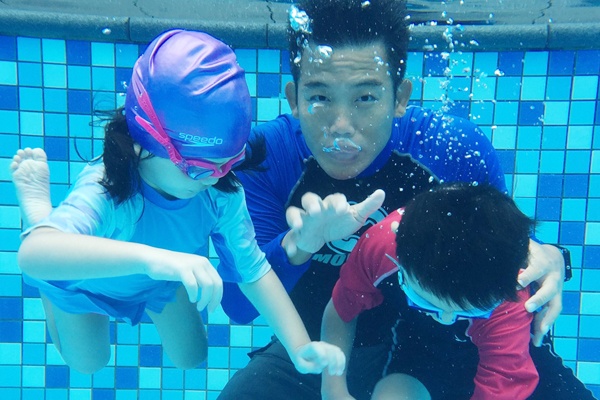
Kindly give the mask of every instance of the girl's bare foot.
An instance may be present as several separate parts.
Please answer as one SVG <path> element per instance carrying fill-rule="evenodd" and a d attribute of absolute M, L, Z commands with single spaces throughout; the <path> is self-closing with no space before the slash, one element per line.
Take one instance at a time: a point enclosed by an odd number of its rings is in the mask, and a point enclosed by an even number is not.
<path fill-rule="evenodd" d="M 16 189 L 17 197 L 21 211 L 22 218 L 26 226 L 30 226 L 37 223 L 50 214 L 52 207 L 50 197 L 49 169 L 47 161 L 47 157 L 43 149 L 39 148 L 25 148 L 17 151 L 10 166 L 12 175 L 12 179 Z"/>

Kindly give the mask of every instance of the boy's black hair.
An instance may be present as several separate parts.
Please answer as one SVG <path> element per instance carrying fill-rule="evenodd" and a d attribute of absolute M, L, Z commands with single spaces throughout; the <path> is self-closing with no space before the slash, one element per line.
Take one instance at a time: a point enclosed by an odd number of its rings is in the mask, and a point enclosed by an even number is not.
<path fill-rule="evenodd" d="M 141 187 L 141 179 L 138 168 L 142 157 L 134 150 L 134 142 L 130 135 L 122 107 L 112 113 L 97 112 L 98 115 L 106 121 L 105 129 L 104 149 L 102 158 L 105 166 L 105 175 L 100 183 L 111 197 L 119 204 L 127 200 L 139 192 Z M 246 157 L 243 163 L 234 170 L 260 170 L 259 166 L 266 157 L 266 149 L 263 136 L 257 136 L 256 141 L 247 142 Z M 230 193 L 238 191 L 241 186 L 240 182 L 232 171 L 218 180 L 214 187 L 223 192 Z"/>
<path fill-rule="evenodd" d="M 396 89 L 402 81 L 405 75 L 408 44 L 409 40 L 409 32 L 405 22 L 406 10 L 405 0 L 299 0 L 295 6 L 301 11 L 305 11 L 310 21 L 309 29 L 294 29 L 288 22 L 288 34 L 291 72 L 296 85 L 300 75 L 300 63 L 295 61 L 301 59 L 306 45 L 310 42 L 333 47 L 342 46 L 362 46 L 376 42 L 381 41 L 386 49 L 390 72 Z"/>
<path fill-rule="evenodd" d="M 526 267 L 528 258 L 529 235 L 534 224 L 532 220 L 522 213 L 511 198 L 490 185 L 473 186 L 466 183 L 446 183 L 418 195 L 406 206 L 396 237 L 398 260 L 408 275 L 419 283 L 421 287 L 439 298 L 448 300 L 463 308 L 491 309 L 500 301 L 516 299 L 518 273 L 520 269 Z"/>

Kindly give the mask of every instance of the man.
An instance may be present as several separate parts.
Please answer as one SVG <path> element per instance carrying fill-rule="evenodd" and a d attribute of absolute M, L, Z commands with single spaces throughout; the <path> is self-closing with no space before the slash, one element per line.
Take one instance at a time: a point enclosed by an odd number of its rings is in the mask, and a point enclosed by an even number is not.
<path fill-rule="evenodd" d="M 286 287 L 312 338 L 319 336 L 322 315 L 342 265 L 361 233 L 417 194 L 428 189 L 438 181 L 458 181 L 488 183 L 506 192 L 503 175 L 493 148 L 482 132 L 469 121 L 443 116 L 413 107 L 407 107 L 413 85 L 404 78 L 408 32 L 404 22 L 404 2 L 396 0 L 361 1 L 357 0 L 306 0 L 290 10 L 290 57 L 294 81 L 286 85 L 285 92 L 293 115 L 285 115 L 254 129 L 255 138 L 265 137 L 268 155 L 263 173 L 240 174 L 259 243 L 279 277 Z M 320 378 L 296 374 L 279 341 L 275 340 L 255 353 L 247 367 L 235 374 L 221 394 L 221 399 L 320 399 Z M 558 249 L 531 241 L 529 267 L 519 276 L 522 287 L 539 278 L 542 288 L 525 304 L 530 313 L 549 301 L 549 306 L 536 316 L 534 343 L 538 345 L 560 312 L 564 262 Z M 385 305 L 361 315 L 348 372 L 350 391 L 356 398 L 367 398 L 381 375 L 386 353 L 385 341 L 392 325 L 370 323 L 388 314 Z M 234 286 L 226 286 L 222 305 L 234 322 L 247 323 L 258 315 Z M 566 368 L 558 379 L 554 370 L 549 381 L 562 387 L 564 381 L 575 377 Z M 531 349 L 535 362 L 550 365 L 546 357 L 539 362 L 535 352 L 554 360 L 545 347 Z M 545 382 L 545 373 L 540 372 L 540 381 Z M 353 372 L 352 364 L 361 366 Z"/>

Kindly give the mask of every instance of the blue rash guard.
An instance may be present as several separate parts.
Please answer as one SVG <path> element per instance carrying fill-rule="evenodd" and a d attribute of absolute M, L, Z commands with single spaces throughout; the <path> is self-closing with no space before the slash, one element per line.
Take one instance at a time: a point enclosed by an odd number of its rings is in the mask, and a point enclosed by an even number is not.
<path fill-rule="evenodd" d="M 386 199 L 381 209 L 375 212 L 367 222 L 365 228 L 382 220 L 390 211 L 401 207 L 408 198 L 394 195 L 405 181 L 389 179 L 397 175 L 401 177 L 405 172 L 395 173 L 395 164 L 400 163 L 413 164 L 408 170 L 430 175 L 436 181 L 458 181 L 488 183 L 506 193 L 504 176 L 494 149 L 482 131 L 474 124 L 462 118 L 446 116 L 417 107 L 409 107 L 404 117 L 395 119 L 389 141 L 371 165 L 355 178 L 343 181 L 337 181 L 327 176 L 322 170 L 314 175 L 307 175 L 310 168 L 320 170 L 305 142 L 298 120 L 289 115 L 283 115 L 272 121 L 255 127 L 252 135 L 264 135 L 268 155 L 263 165 L 268 169 L 262 173 L 237 173 L 246 191 L 247 205 L 255 227 L 257 240 L 274 270 L 288 291 L 313 340 L 319 336 L 321 315 L 339 275 L 339 268 L 352 249 L 362 230 L 347 240 L 327 244 L 305 264 L 297 266 L 290 264 L 281 243 L 288 229 L 284 212 L 289 205 L 297 205 L 299 197 L 307 191 L 319 191 L 322 197 L 337 192 L 344 193 L 351 204 L 361 202 L 375 190 L 380 188 L 386 191 Z M 236 322 L 247 323 L 259 315 L 235 285 L 226 284 L 222 304 L 227 314 Z M 332 272 L 325 280 L 318 272 L 324 267 Z M 413 195 L 427 188 L 426 182 L 412 191 Z M 411 180 L 414 172 L 406 173 L 406 180 Z M 316 181 L 311 185 L 305 175 Z"/>
<path fill-rule="evenodd" d="M 254 231 L 245 203 L 243 190 L 233 193 L 225 193 L 211 187 L 190 199 L 167 200 L 151 187 L 142 182 L 142 191 L 118 206 L 99 183 L 104 175 L 104 165 L 99 162 L 85 167 L 68 196 L 49 216 L 25 232 L 24 237 L 37 227 L 49 227 L 65 232 L 89 235 L 144 244 L 154 247 L 209 257 L 209 236 L 220 259 L 217 270 L 222 279 L 234 283 L 256 281 L 270 270 L 270 266 L 254 238 Z M 42 280 L 23 274 L 25 282 L 39 289 L 57 306 L 67 312 L 76 313 L 98 313 L 121 319 L 133 324 L 138 323 L 145 309 L 160 313 L 167 302 L 173 301 L 175 292 L 182 283 L 178 281 L 156 281 L 146 275 L 138 274 L 116 277 L 75 280 Z"/>

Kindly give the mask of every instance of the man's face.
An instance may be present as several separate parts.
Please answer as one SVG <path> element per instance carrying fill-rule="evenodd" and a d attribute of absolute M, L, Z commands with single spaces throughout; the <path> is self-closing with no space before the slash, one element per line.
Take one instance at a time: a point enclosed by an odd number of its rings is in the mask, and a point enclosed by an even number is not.
<path fill-rule="evenodd" d="M 334 48 L 312 46 L 304 51 L 301 62 L 301 73 L 298 81 L 297 94 L 295 85 L 291 82 L 286 88 L 286 94 L 294 116 L 299 118 L 303 134 L 307 144 L 320 166 L 333 178 L 342 180 L 354 178 L 372 163 L 385 146 L 391 134 L 393 119 L 404 115 L 412 87 L 409 81 L 403 82 L 395 92 L 390 70 L 387 63 L 384 45 L 379 43 L 360 46 L 349 46 Z"/>

